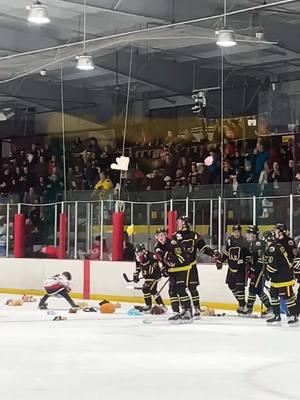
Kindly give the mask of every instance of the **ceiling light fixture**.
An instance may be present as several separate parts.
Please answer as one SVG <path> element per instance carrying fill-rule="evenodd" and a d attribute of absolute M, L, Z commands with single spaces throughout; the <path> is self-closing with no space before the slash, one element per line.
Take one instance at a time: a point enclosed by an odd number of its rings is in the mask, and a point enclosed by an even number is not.
<path fill-rule="evenodd" d="M 83 54 L 78 56 L 76 56 L 77 62 L 76 68 L 80 70 L 87 71 L 94 70 L 95 67 L 92 56 L 88 55 L 87 56 L 86 47 L 86 0 L 84 0 L 84 10 L 83 31 Z"/>
<path fill-rule="evenodd" d="M 42 4 L 39 0 L 38 0 L 33 4 L 28 6 L 25 8 L 29 11 L 28 14 L 27 20 L 32 23 L 39 24 L 46 24 L 50 22 L 50 19 L 48 14 L 48 10 L 46 6 Z"/>
<path fill-rule="evenodd" d="M 223 28 L 215 32 L 215 33 L 217 37 L 216 43 L 218 46 L 227 48 L 235 46 L 237 43 L 235 39 L 235 34 L 233 30 L 227 29 L 227 0 L 224 0 Z"/>
<path fill-rule="evenodd" d="M 221 47 L 232 47 L 236 45 L 237 43 L 235 39 L 235 35 L 233 30 L 223 29 L 219 31 L 217 35 L 217 39 L 216 44 Z"/>

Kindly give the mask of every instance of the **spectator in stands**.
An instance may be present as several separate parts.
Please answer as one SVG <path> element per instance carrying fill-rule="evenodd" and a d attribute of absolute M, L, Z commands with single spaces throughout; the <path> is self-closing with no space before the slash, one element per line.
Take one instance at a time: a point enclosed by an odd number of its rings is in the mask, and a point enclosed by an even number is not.
<path fill-rule="evenodd" d="M 76 186 L 78 189 L 79 190 L 83 190 L 84 186 L 84 175 L 82 170 L 81 170 L 79 165 L 75 165 L 75 169 L 74 178 L 72 181 L 73 182 L 75 182 Z M 73 184 L 71 184 L 72 186 L 73 188 Z"/>
<path fill-rule="evenodd" d="M 164 182 L 162 177 L 159 174 L 159 172 L 156 168 L 152 173 L 148 174 L 146 178 L 146 190 L 156 191 L 163 190 L 164 186 Z"/>
<path fill-rule="evenodd" d="M 279 167 L 279 163 L 275 161 L 273 164 L 273 167 L 271 171 L 269 172 L 267 180 L 268 180 L 268 183 L 272 183 L 273 191 L 274 195 L 279 189 L 279 182 L 283 181 L 282 180 L 281 173 Z"/>
<path fill-rule="evenodd" d="M 232 176 L 236 176 L 235 171 L 232 167 L 229 161 L 227 160 L 225 160 L 223 164 L 223 180 L 224 184 L 228 184 L 232 183 Z"/>
<path fill-rule="evenodd" d="M 128 234 L 126 233 L 128 232 L 124 232 L 123 235 L 123 261 L 134 261 L 135 259 L 135 246 L 131 243 L 130 243 Z"/>
<path fill-rule="evenodd" d="M 200 185 L 208 185 L 210 182 L 210 176 L 208 168 L 207 168 L 203 162 L 199 163 L 197 163 L 198 175 L 198 181 Z"/>
<path fill-rule="evenodd" d="M 270 194 L 270 192 L 268 182 L 268 177 L 271 171 L 268 162 L 265 162 L 264 165 L 264 169 L 261 171 L 258 183 L 259 183 L 259 192 L 258 190 L 259 196 L 269 196 Z"/>
<path fill-rule="evenodd" d="M 31 186 L 28 192 L 25 192 L 23 202 L 29 204 L 33 204 L 40 201 L 38 200 L 40 199 L 39 195 L 35 189 L 36 188 Z"/>
<path fill-rule="evenodd" d="M 6 253 L 6 247 L 7 229 L 6 218 L 2 216 L 0 218 L 0 256 L 4 256 Z"/>
<path fill-rule="evenodd" d="M 187 182 L 186 178 L 182 169 L 177 169 L 176 171 L 174 185 L 176 187 L 185 187 L 187 186 Z"/>
<path fill-rule="evenodd" d="M 199 172 L 195 163 L 194 162 L 191 166 L 191 170 L 188 176 L 188 181 L 191 187 L 196 186 L 199 184 Z"/>
<path fill-rule="evenodd" d="M 99 175 L 99 179 L 94 188 L 94 192 L 98 194 L 101 199 L 107 199 L 109 192 L 111 192 L 113 188 L 113 184 L 112 182 L 104 171 L 101 171 Z"/>
<path fill-rule="evenodd" d="M 53 168 L 56 167 L 56 156 L 54 155 L 52 155 L 50 160 L 48 164 L 48 174 L 50 177 L 53 173 Z"/>
<path fill-rule="evenodd" d="M 3 175 L 0 180 L 0 189 L 2 194 L 7 194 L 11 192 L 12 186 L 11 188 L 12 179 L 10 174 L 10 170 L 7 168 L 6 168 L 3 173 Z"/>
<path fill-rule="evenodd" d="M 45 161 L 44 156 L 40 156 L 39 159 L 39 160 L 36 164 L 34 170 L 35 175 L 38 177 L 44 177 L 45 180 L 48 176 L 48 166 L 46 162 Z"/>
<path fill-rule="evenodd" d="M 85 256 L 85 258 L 93 260 L 100 260 L 101 258 L 101 238 L 99 234 L 98 236 L 96 236 L 95 240 L 92 246 L 92 250 Z M 110 260 L 109 253 L 105 238 L 102 239 L 103 252 L 102 256 L 102 260 L 108 261 Z"/>
<path fill-rule="evenodd" d="M 266 151 L 262 142 L 261 139 L 257 139 L 256 149 L 256 153 L 253 158 L 253 164 L 254 178 L 257 183 L 258 180 L 261 172 L 264 168 L 264 165 L 267 160 L 268 162 L 269 157 L 269 153 Z"/>
<path fill-rule="evenodd" d="M 40 203 L 44 203 L 46 199 L 47 185 L 46 181 L 45 183 L 45 178 L 42 176 L 40 176 L 38 182 L 38 183 L 35 189 L 38 196 L 40 200 Z"/>

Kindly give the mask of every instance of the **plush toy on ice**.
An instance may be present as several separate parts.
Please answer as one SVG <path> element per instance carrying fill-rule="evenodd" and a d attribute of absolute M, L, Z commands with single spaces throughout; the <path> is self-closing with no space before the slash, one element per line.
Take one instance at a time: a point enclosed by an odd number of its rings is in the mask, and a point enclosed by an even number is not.
<path fill-rule="evenodd" d="M 73 310 L 78 308 L 72 299 L 69 294 L 71 290 L 71 282 L 72 277 L 70 272 L 63 272 L 62 274 L 58 274 L 44 281 L 44 288 L 46 293 L 40 301 L 39 306 L 40 309 L 47 309 L 47 304 L 46 302 L 49 297 L 54 296 L 58 296 L 63 297 L 71 306 Z"/>

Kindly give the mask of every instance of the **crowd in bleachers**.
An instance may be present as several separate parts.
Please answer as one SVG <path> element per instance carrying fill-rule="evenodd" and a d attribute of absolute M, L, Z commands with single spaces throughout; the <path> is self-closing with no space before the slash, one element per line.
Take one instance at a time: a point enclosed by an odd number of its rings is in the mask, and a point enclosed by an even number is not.
<path fill-rule="evenodd" d="M 159 191 L 182 188 L 191 191 L 201 190 L 204 185 L 221 184 L 221 167 L 223 167 L 223 182 L 227 188 L 227 194 L 236 196 L 242 192 L 264 196 L 281 194 L 281 185 L 285 182 L 292 182 L 300 177 L 293 161 L 293 143 L 292 139 L 285 143 L 273 144 L 260 138 L 253 140 L 226 140 L 224 147 L 224 158 L 222 164 L 220 146 L 206 137 L 195 143 L 187 130 L 179 137 L 169 130 L 160 144 L 152 145 L 145 134 L 141 135 L 141 141 L 126 149 L 126 153 L 130 158 L 130 167 L 123 182 L 122 189 L 125 193 L 143 191 Z M 27 149 L 13 148 L 8 157 L 2 160 L 0 179 L 0 192 L 2 196 L 15 195 L 17 201 L 31 204 L 55 202 L 63 200 L 64 180 L 62 153 L 46 145 L 33 144 Z M 66 168 L 66 188 L 69 193 L 85 190 L 93 192 L 92 196 L 104 198 L 119 188 L 119 174 L 110 169 L 110 164 L 115 161 L 118 151 L 107 146 L 100 148 L 95 137 L 84 142 L 77 138 L 67 147 Z M 206 165 L 205 160 L 209 155 L 212 161 L 210 165 Z"/>

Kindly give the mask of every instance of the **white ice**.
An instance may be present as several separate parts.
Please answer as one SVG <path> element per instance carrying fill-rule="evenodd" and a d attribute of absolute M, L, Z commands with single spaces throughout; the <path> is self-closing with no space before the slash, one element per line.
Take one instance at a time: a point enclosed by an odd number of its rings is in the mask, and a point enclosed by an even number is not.
<path fill-rule="evenodd" d="M 281 327 L 267 327 L 265 320 L 234 317 L 208 317 L 189 325 L 171 325 L 166 322 L 166 317 L 155 317 L 151 324 L 142 323 L 145 317 L 127 316 L 128 305 L 124 305 L 116 314 L 108 315 L 80 312 L 76 314 L 67 314 L 67 304 L 61 299 L 49 299 L 49 305 L 56 308 L 56 315 L 67 315 L 67 321 L 52 322 L 53 316 L 36 309 L 37 303 L 26 304 L 22 307 L 9 307 L 3 304 L 11 296 L 0 295 L 0 343 L 1 347 L 0 400 L 91 400 L 177 400 L 190 399 L 213 400 L 254 400 L 300 399 L 299 379 L 300 363 L 300 327 L 288 327 L 284 319 Z"/>

